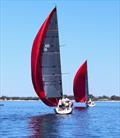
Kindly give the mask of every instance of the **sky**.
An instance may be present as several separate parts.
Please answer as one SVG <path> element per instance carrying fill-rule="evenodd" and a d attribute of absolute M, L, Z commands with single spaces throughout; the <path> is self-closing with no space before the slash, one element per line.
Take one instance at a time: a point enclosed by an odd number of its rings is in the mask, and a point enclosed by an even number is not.
<path fill-rule="evenodd" d="M 105 95 L 109 96 L 114 95 L 120 95 L 120 89 L 119 85 L 120 81 L 120 47 L 120 4 L 119 0 L 74 0 L 76 1 L 68 0 L 16 0 L 0 0 L 0 96 L 4 95 L 7 96 L 36 96 L 32 83 L 31 78 L 31 50 L 34 38 L 35 38 L 36 34 L 44 21 L 52 9 L 57 5 L 57 10 L 59 30 L 59 35 L 60 45 L 64 45 L 60 49 L 61 61 L 62 73 L 65 75 L 62 75 L 63 87 L 63 93 L 69 95 L 73 95 L 73 80 L 76 73 L 78 69 L 83 63 L 86 59 L 88 62 L 88 68 L 89 90 L 90 93 L 96 96 L 100 96 Z"/>

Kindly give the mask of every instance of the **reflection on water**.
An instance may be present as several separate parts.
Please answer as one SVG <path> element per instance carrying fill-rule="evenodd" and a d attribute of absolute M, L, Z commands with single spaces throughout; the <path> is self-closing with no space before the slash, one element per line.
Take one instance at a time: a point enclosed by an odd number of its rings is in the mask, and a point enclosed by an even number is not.
<path fill-rule="evenodd" d="M 74 113 L 72 114 L 67 115 L 49 114 L 37 116 L 31 117 L 29 123 L 29 128 L 30 128 L 32 133 L 31 136 L 32 137 L 37 138 L 35 137 L 46 138 L 60 138 L 58 137 L 67 138 L 75 138 L 79 136 L 83 136 L 87 129 L 89 129 L 89 114 L 88 114 L 86 109 L 84 108 L 82 108 L 82 112 L 78 110 L 74 111 Z M 80 116 L 80 112 L 82 113 Z"/>
<path fill-rule="evenodd" d="M 71 115 L 64 115 L 60 116 L 62 115 L 52 114 L 47 114 L 45 115 L 37 116 L 30 118 L 29 124 L 29 128 L 31 128 L 32 133 L 32 137 L 36 138 L 37 137 L 39 136 L 39 138 L 48 138 L 46 137 L 52 138 L 56 138 L 61 135 L 62 131 L 65 131 L 61 129 L 63 128 L 64 129 L 63 119 L 65 121 L 64 119 L 70 118 Z"/>
<path fill-rule="evenodd" d="M 46 106 L 39 102 L 3 102 L 0 104 L 4 104 L 4 106 L 0 106 L 0 138 L 24 138 L 22 137 L 29 138 L 27 137 L 34 138 L 119 138 L 120 132 L 120 103 L 114 103 L 108 102 L 96 103 L 96 106 L 92 108 L 87 108 L 76 107 L 73 109 L 73 113 L 69 115 L 58 115 L 54 113 L 53 108 L 50 108 Z"/>
<path fill-rule="evenodd" d="M 36 137 L 43 138 L 81 138 L 79 137 L 86 138 L 91 138 L 95 137 L 96 138 L 103 137 L 107 137 L 111 138 L 111 131 L 114 138 L 114 136 L 117 138 L 119 135 L 119 130 L 117 127 L 119 123 L 111 116 L 114 114 L 114 117 L 118 118 L 118 111 L 117 113 L 118 107 L 115 109 L 113 105 L 112 106 L 113 107 L 112 109 L 110 104 L 106 109 L 106 104 L 101 106 L 100 107 L 98 103 L 98 106 L 92 108 L 78 107 L 74 107 L 73 113 L 69 115 L 58 115 L 53 113 L 44 115 L 34 116 L 29 119 L 29 129 L 31 129 L 31 137 L 38 138 Z M 112 113 L 113 109 L 117 112 Z"/>
<path fill-rule="evenodd" d="M 48 114 L 46 115 L 39 116 L 33 117 L 31 118 L 29 124 L 30 122 L 29 126 L 32 130 L 32 137 L 36 137 L 35 138 L 38 136 L 41 138 L 47 137 L 48 134 L 52 136 L 55 136 L 56 135 L 58 130 L 56 126 L 58 126 L 57 116 L 54 114 Z"/>
<path fill-rule="evenodd" d="M 74 107 L 74 109 L 79 111 L 82 110 L 87 110 L 89 108 L 83 107 Z"/>

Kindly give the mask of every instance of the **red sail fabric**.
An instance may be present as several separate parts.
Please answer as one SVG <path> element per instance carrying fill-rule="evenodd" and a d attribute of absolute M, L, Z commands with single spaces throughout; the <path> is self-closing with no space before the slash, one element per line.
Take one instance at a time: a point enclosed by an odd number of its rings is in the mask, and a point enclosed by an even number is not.
<path fill-rule="evenodd" d="M 87 77 L 87 61 L 85 61 L 79 69 L 76 74 L 74 80 L 73 88 L 75 101 L 78 102 L 86 102 L 87 100 L 88 89 L 88 85 L 87 82 L 88 84 Z"/>
<path fill-rule="evenodd" d="M 38 32 L 34 40 L 34 41 L 32 49 L 31 58 L 31 68 L 32 80 L 34 88 L 36 92 L 39 97 L 46 105 L 51 106 L 56 106 L 58 103 L 58 99 L 56 98 L 46 98 L 43 86 L 42 75 L 42 69 L 40 68 L 42 63 L 42 58 L 41 54 L 42 52 L 42 48 L 45 36 L 50 22 L 52 17 L 55 13 L 56 12 L 56 8 L 54 8 L 45 21 Z"/>

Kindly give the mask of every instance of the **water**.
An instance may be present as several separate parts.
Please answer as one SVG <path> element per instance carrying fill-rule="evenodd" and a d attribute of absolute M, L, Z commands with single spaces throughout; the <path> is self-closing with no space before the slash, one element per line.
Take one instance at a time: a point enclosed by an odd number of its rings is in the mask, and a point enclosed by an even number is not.
<path fill-rule="evenodd" d="M 46 106 L 39 101 L 32 101 L 28 102 L 24 101 L 26 102 L 0 102 L 5 105 L 4 106 L 0 106 L 0 138 L 54 138 L 118 138 L 120 135 L 120 102 L 96 102 L 96 106 L 92 108 L 84 109 L 78 108 L 74 108 L 73 113 L 74 114 L 66 115 L 56 115 L 53 110 L 53 108 L 50 108 Z"/>

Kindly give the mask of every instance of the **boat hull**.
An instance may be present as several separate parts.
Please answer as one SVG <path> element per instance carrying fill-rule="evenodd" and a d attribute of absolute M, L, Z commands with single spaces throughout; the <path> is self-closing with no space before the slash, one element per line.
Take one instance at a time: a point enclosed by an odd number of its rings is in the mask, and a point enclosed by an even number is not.
<path fill-rule="evenodd" d="M 71 114 L 73 110 L 73 108 L 68 108 L 70 109 L 64 108 L 66 109 L 60 110 L 57 106 L 54 110 L 56 114 L 60 114 L 63 115 L 67 114 Z"/>

